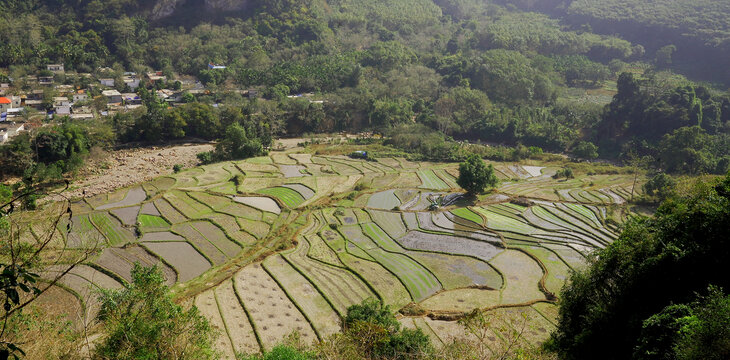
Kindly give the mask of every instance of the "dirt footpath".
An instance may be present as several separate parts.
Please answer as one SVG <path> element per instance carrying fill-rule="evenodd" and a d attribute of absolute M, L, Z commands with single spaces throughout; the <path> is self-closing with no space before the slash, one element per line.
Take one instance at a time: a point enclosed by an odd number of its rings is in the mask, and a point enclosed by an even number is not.
<path fill-rule="evenodd" d="M 172 167 L 176 164 L 180 164 L 185 168 L 197 166 L 198 162 L 196 154 L 201 152 L 213 150 L 214 146 L 209 144 L 184 144 L 167 147 L 154 147 L 119 150 L 107 153 L 91 155 L 80 173 L 79 180 L 73 182 L 70 190 L 63 194 L 70 198 L 89 197 L 97 194 L 110 192 L 115 189 L 139 183 L 153 179 L 159 176 L 173 173 Z"/>

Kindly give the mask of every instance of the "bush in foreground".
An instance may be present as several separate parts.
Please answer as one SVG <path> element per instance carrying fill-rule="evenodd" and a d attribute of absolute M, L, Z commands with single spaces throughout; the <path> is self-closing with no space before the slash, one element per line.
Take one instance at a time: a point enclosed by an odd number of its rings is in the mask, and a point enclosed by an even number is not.
<path fill-rule="evenodd" d="M 729 354 L 727 331 L 707 330 L 722 327 L 711 322 L 728 323 L 730 314 L 726 307 L 715 307 L 715 320 L 703 320 L 705 312 L 698 310 L 708 306 L 691 306 L 680 309 L 667 307 L 673 304 L 689 304 L 712 285 L 729 289 L 730 280 L 727 276 L 727 259 L 730 255 L 730 244 L 727 240 L 727 225 L 730 220 L 730 173 L 724 180 L 714 184 L 698 183 L 689 195 L 671 197 L 660 206 L 653 219 L 637 219 L 629 223 L 617 241 L 596 254 L 587 270 L 573 274 L 562 292 L 558 327 L 552 338 L 552 346 L 563 359 L 629 359 L 643 347 L 651 351 L 639 351 L 643 359 L 695 359 L 704 358 L 693 354 L 719 354 L 721 359 Z M 690 323 L 677 323 L 673 318 L 683 319 L 685 314 L 696 316 Z M 650 350 L 665 342 L 672 345 L 661 351 Z"/>
<path fill-rule="evenodd" d="M 366 300 L 362 304 L 350 306 L 344 322 L 345 328 L 345 335 L 350 339 L 361 354 L 365 354 L 366 358 L 383 359 L 418 359 L 427 358 L 433 351 L 429 338 L 420 330 L 401 329 L 400 324 L 396 319 L 389 306 L 384 306 L 382 302 L 373 300 Z"/>
<path fill-rule="evenodd" d="M 164 284 L 164 278 L 160 269 L 155 266 L 147 268 L 135 263 L 131 273 L 133 281 L 131 285 L 121 290 L 104 290 L 100 296 L 101 307 L 98 317 L 102 323 L 105 337 L 96 349 L 93 358 L 98 359 L 215 359 L 213 348 L 215 333 L 205 318 L 193 307 L 187 311 L 173 301 L 168 289 Z"/>

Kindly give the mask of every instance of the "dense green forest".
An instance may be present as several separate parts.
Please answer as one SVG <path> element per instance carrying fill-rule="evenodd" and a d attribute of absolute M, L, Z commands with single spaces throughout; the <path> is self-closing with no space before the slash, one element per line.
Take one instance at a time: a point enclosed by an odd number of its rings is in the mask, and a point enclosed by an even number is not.
<path fill-rule="evenodd" d="M 652 46 L 616 31 L 627 39 L 593 33 L 590 26 L 567 25 L 546 15 L 518 10 L 511 2 L 523 7 L 538 6 L 538 2 L 522 1 L 483 2 L 474 0 L 338 1 L 229 1 L 223 8 L 211 1 L 32 1 L 1 1 L 0 6 L 0 65 L 11 79 L 37 74 L 48 63 L 62 62 L 69 71 L 96 73 L 99 67 L 108 67 L 118 76 L 124 71 L 160 70 L 170 77 L 176 74 L 197 76 L 211 91 L 211 95 L 186 96 L 187 105 L 169 111 L 143 96 L 147 110 L 118 114 L 104 126 L 113 133 L 111 142 L 161 141 L 192 136 L 211 140 L 221 138 L 230 124 L 237 123 L 266 147 L 272 136 L 323 132 L 372 130 L 386 135 L 401 125 L 420 124 L 436 134 L 427 138 L 537 147 L 545 151 L 569 153 L 576 157 L 626 160 L 639 156 L 651 156 L 650 164 L 660 170 L 682 173 L 726 173 L 729 168 L 730 95 L 712 86 L 697 84 L 665 70 L 673 56 L 672 47 L 655 53 Z M 694 5 L 691 12 L 674 12 L 685 3 L 664 1 L 656 5 L 663 9 L 652 18 L 644 6 L 629 14 L 642 23 L 650 17 L 653 23 L 692 28 L 692 37 L 712 33 L 712 46 L 721 49 L 727 9 L 715 1 Z M 257 89 L 264 98 L 246 99 L 231 89 Z M 286 96 L 313 92 L 322 102 Z M 679 22 L 673 14 L 693 14 L 690 22 Z M 584 10 L 598 8 L 598 2 L 581 2 Z M 225 70 L 207 69 L 210 62 L 227 65 Z M 724 67 L 697 67 L 722 73 Z M 441 161 L 463 159 L 440 154 Z M 551 2 L 539 2 L 542 9 Z"/>
<path fill-rule="evenodd" d="M 563 359 L 726 359 L 730 354 L 730 296 L 726 295 L 729 284 L 723 261 L 730 253 L 727 238 L 727 221 L 730 216 L 730 175 L 709 183 L 697 182 L 685 193 L 676 193 L 663 203 L 653 218 L 639 218 L 627 225 L 618 240 L 595 254 L 587 270 L 574 273 L 561 294 L 561 305 L 558 329 L 553 335 L 551 344 Z"/>
<path fill-rule="evenodd" d="M 652 1 L 634 0 L 546 0 L 542 1 L 528 0 L 499 0 L 504 4 L 511 4 L 527 10 L 543 11 L 563 20 L 573 28 L 589 28 L 598 33 L 617 34 L 646 48 L 649 59 L 653 59 L 659 66 L 675 68 L 713 82 L 730 83 L 730 72 L 724 65 L 730 53 L 730 3 L 725 1 L 707 0 L 656 0 Z"/>

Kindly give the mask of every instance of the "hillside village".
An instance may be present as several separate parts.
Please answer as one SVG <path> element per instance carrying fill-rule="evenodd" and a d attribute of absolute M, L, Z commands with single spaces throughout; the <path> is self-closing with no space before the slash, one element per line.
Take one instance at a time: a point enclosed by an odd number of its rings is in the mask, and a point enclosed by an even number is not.
<path fill-rule="evenodd" d="M 142 100 L 137 91 L 142 86 L 154 91 L 159 99 L 167 103 L 169 107 L 176 107 L 195 100 L 198 95 L 211 95 L 211 90 L 206 88 L 201 82 L 190 76 L 179 77 L 175 74 L 158 71 L 152 71 L 141 74 L 134 72 L 119 72 L 109 68 L 99 68 L 94 74 L 86 73 L 66 72 L 63 64 L 47 64 L 45 70 L 40 71 L 35 75 L 29 75 L 16 79 L 5 77 L 0 84 L 0 143 L 4 143 L 19 133 L 67 118 L 77 120 L 85 120 L 111 116 L 143 107 Z M 256 90 L 231 90 L 245 97 L 256 97 L 258 93 Z M 225 66 L 210 64 L 208 69 L 223 70 Z M 295 97 L 302 95 L 291 95 Z"/>

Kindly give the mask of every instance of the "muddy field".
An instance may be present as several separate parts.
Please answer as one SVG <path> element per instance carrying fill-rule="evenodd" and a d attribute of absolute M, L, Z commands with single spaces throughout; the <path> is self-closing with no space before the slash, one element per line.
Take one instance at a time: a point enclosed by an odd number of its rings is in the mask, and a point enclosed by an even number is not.
<path fill-rule="evenodd" d="M 247 310 L 254 322 L 254 326 L 258 332 L 265 348 L 270 349 L 277 344 L 286 336 L 295 331 L 299 333 L 303 342 L 311 344 L 316 338 L 314 332 L 307 321 L 276 283 L 264 270 L 260 264 L 256 263 L 243 269 L 236 275 L 236 290 L 241 297 Z"/>

